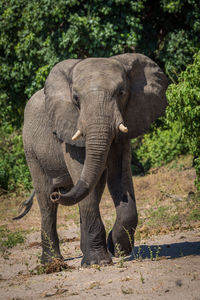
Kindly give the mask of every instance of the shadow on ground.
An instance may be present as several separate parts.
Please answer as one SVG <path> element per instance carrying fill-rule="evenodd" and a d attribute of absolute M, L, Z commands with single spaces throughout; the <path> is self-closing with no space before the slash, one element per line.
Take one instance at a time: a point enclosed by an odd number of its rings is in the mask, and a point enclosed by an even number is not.
<path fill-rule="evenodd" d="M 83 255 L 81 255 L 79 256 L 67 258 L 64 259 L 64 261 L 69 261 L 79 259 L 83 257 Z"/>
<path fill-rule="evenodd" d="M 142 245 L 135 247 L 134 248 L 133 254 L 130 256 L 129 260 L 139 259 L 153 259 L 161 257 L 165 257 L 171 259 L 183 257 L 193 255 L 200 255 L 200 242 L 180 242 L 182 243 L 178 243 L 159 245 Z"/>
<path fill-rule="evenodd" d="M 155 259 L 164 258 L 171 259 L 189 256 L 192 255 L 199 255 L 200 257 L 200 241 L 198 242 L 185 242 L 169 244 L 157 245 L 142 245 L 134 247 L 134 249 L 132 255 L 126 258 L 126 261 L 130 261 L 136 259 Z M 79 259 L 83 257 L 81 254 L 80 256 L 68 258 L 64 259 L 64 261 L 69 261 Z"/>

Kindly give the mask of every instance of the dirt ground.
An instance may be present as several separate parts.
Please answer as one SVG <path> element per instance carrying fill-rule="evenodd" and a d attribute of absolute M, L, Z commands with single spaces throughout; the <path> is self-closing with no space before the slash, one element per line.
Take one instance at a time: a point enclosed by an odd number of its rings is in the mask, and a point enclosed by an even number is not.
<path fill-rule="evenodd" d="M 26 243 L 22 246 L 17 246 L 11 249 L 9 259 L 0 258 L 0 299 L 40 299 L 44 298 L 59 299 L 65 298 L 70 299 L 158 299 L 187 299 L 200 300 L 200 230 L 194 230 L 163 235 L 146 240 L 142 245 L 137 243 L 133 255 L 124 259 L 121 258 L 113 259 L 114 265 L 102 267 L 95 266 L 86 269 L 80 267 L 81 255 L 78 238 L 79 234 L 78 227 L 74 224 L 70 229 L 60 231 L 61 237 L 68 237 L 69 241 L 62 245 L 62 252 L 66 258 L 67 264 L 76 268 L 52 274 L 32 275 L 31 272 L 37 265 L 37 256 L 40 252 L 40 236 L 39 232 L 32 233 L 27 236 Z M 159 248 L 159 255 L 157 252 Z"/>
<path fill-rule="evenodd" d="M 80 268 L 81 258 L 78 206 L 67 208 L 60 207 L 58 215 L 58 230 L 60 238 L 61 250 L 68 268 L 47 275 L 41 267 L 36 268 L 39 264 L 39 257 L 41 253 L 40 228 L 40 216 L 38 206 L 35 200 L 31 212 L 21 220 L 15 222 L 10 219 L 17 214 L 17 206 L 20 200 L 14 195 L 10 198 L 5 195 L 1 196 L 0 226 L 6 226 L 12 232 L 22 232 L 25 237 L 25 243 L 19 244 L 0 253 L 0 299 L 4 300 L 9 299 L 41 299 L 46 298 L 59 299 L 141 299 L 200 300 L 200 212 L 197 199 L 191 200 L 189 196 L 195 192 L 194 184 L 195 172 L 185 161 L 181 168 L 179 162 L 175 169 L 170 167 L 152 170 L 147 176 L 134 178 L 134 182 L 140 220 L 136 234 L 135 249 L 130 257 L 113 258 L 113 265 L 100 267 L 95 265 L 89 268 Z M 115 211 L 107 189 L 104 194 L 101 207 L 102 215 L 107 232 L 111 229 L 115 218 Z"/>

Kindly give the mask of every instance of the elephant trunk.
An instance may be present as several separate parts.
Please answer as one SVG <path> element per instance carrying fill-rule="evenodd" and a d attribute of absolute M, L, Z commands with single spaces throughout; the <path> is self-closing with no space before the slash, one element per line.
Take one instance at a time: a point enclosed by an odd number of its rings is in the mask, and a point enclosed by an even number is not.
<path fill-rule="evenodd" d="M 107 158 L 109 149 L 111 144 L 114 137 L 113 131 L 110 124 L 100 123 L 98 121 L 96 125 L 92 124 L 87 126 L 86 139 L 86 156 L 83 169 L 80 178 L 74 187 L 67 193 L 63 194 L 59 192 L 55 192 L 51 194 L 51 201 L 58 203 L 68 206 L 73 205 L 79 202 L 89 194 L 90 192 L 96 185 L 105 168 Z"/>

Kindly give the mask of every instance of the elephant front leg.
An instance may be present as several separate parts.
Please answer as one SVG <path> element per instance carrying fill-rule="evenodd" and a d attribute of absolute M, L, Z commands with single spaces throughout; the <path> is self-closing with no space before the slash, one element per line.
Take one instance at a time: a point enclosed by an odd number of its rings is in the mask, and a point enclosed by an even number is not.
<path fill-rule="evenodd" d="M 112 194 L 113 199 L 115 204 L 119 202 L 121 203 L 116 206 L 116 220 L 112 230 L 108 236 L 108 249 L 113 255 L 118 256 L 121 251 L 126 255 L 130 254 L 133 248 L 134 244 L 134 237 L 135 231 L 137 224 L 137 213 L 135 203 L 134 196 L 129 194 L 129 192 L 126 194 Z M 121 200 L 120 202 L 119 197 Z"/>
<path fill-rule="evenodd" d="M 124 254 L 129 255 L 131 252 L 134 245 L 134 235 L 136 228 L 138 220 L 136 205 L 132 180 L 131 167 L 130 169 L 131 159 L 131 153 L 130 142 L 126 141 L 124 144 L 120 144 L 116 143 L 112 145 L 108 161 L 109 161 L 108 170 L 108 187 L 114 202 L 116 209 L 116 220 L 112 230 L 109 234 L 108 239 L 108 248 L 110 252 L 117 257 L 122 250 Z"/>
<path fill-rule="evenodd" d="M 89 195 L 82 200 L 79 204 L 80 219 L 81 239 L 80 246 L 83 253 L 83 258 L 81 264 L 85 266 L 95 264 L 107 264 L 111 262 L 110 256 L 107 250 L 106 241 L 106 235 L 104 226 L 101 218 L 99 209 L 99 205 L 105 185 L 107 176 L 106 171 L 104 171 L 99 181 Z M 79 148 L 68 144 L 65 146 L 64 144 L 64 156 L 68 170 L 72 179 L 75 184 L 79 178 L 83 168 L 85 157 L 85 148 Z"/>
<path fill-rule="evenodd" d="M 79 203 L 80 218 L 81 234 L 81 249 L 83 253 L 83 258 L 81 264 L 85 266 L 95 264 L 103 265 L 111 263 L 111 258 L 107 250 L 106 241 L 106 234 L 104 226 L 101 218 L 99 209 L 99 205 L 103 191 L 105 186 L 106 176 L 105 172 L 104 172 L 99 182 L 95 188 L 88 197 L 83 200 Z"/>

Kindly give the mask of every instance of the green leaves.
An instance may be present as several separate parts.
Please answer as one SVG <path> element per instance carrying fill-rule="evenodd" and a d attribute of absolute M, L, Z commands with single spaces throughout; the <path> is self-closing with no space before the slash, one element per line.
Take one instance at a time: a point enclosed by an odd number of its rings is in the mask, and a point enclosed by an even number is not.
<path fill-rule="evenodd" d="M 17 189 L 22 189 L 20 190 L 26 189 L 30 190 L 31 186 L 31 180 L 23 149 L 23 146 L 21 132 L 13 132 L 13 129 L 11 125 L 4 126 L 0 130 L 0 187 L 4 189 L 4 190 L 13 191 Z"/>
<path fill-rule="evenodd" d="M 8 248 L 11 248 L 17 245 L 18 244 L 22 244 L 25 242 L 25 238 L 23 233 L 19 231 L 15 232 L 11 232 L 7 227 L 8 226 L 2 225 L 4 226 L 0 226 L 0 252 L 6 252 L 4 251 Z"/>
<path fill-rule="evenodd" d="M 181 12 L 182 6 L 184 5 L 184 1 L 178 0 L 172 0 L 170 1 L 166 0 L 162 0 L 161 3 L 163 4 L 161 4 L 164 10 L 165 11 L 171 13 L 177 13 Z"/>
<path fill-rule="evenodd" d="M 138 44 L 141 37 L 140 33 L 142 29 L 141 19 L 145 1 L 127 1 L 123 0 L 103 2 L 99 0 L 91 1 L 40 0 L 32 1 L 14 0 L 10 1 L 2 0 L 0 11 L 1 16 L 0 29 L 1 33 L 0 40 L 0 75 L 3 79 L 0 85 L 1 91 L 4 94 L 11 105 L 13 113 L 7 116 L 11 122 L 19 127 L 23 117 L 22 112 L 28 98 L 35 92 L 43 86 L 46 76 L 53 65 L 62 60 L 68 58 L 84 58 L 90 56 L 109 56 L 130 50 Z M 5 107 L 5 103 L 0 102 L 0 107 Z"/>
<path fill-rule="evenodd" d="M 198 37 L 200 33 L 200 8 L 197 0 L 156 1 L 150 4 L 145 0 L 134 1 L 120 0 L 101 1 L 97 0 L 92 1 L 40 0 L 32 1 L 14 0 L 10 1 L 2 0 L 0 11 L 0 54 L 0 74 L 2 81 L 0 85 L 1 91 L 7 97 L 14 114 L 6 116 L 19 127 L 23 117 L 18 111 L 22 112 L 28 98 L 37 90 L 43 86 L 45 80 L 45 76 L 54 64 L 66 58 L 84 58 L 90 56 L 103 57 L 126 52 L 138 51 L 157 59 L 160 64 L 164 66 L 166 72 L 172 80 L 176 80 L 178 73 L 184 69 L 187 64 L 192 62 L 192 56 L 200 47 L 200 42 Z M 5 105 L 0 102 L 0 107 Z"/>
<path fill-rule="evenodd" d="M 170 86 L 167 93 L 168 98 L 169 106 L 167 110 L 167 117 L 170 123 L 176 120 L 182 124 L 183 133 L 185 142 L 187 145 L 191 154 L 192 154 L 196 157 L 195 162 L 195 166 L 197 174 L 197 186 L 199 190 L 200 188 L 200 129 L 200 50 L 194 57 L 194 63 L 186 68 L 185 72 L 182 72 L 178 78 L 178 84 Z"/>
<path fill-rule="evenodd" d="M 197 52 L 200 47 L 199 40 L 198 42 L 193 38 L 192 37 L 188 31 L 181 29 L 180 30 L 176 30 L 167 34 L 163 47 L 159 53 L 159 57 L 165 65 L 165 72 L 174 83 L 177 79 L 178 74 L 183 70 L 184 70 L 186 65 L 190 63 L 192 63 L 192 59 L 193 55 Z"/>
<path fill-rule="evenodd" d="M 188 150 L 187 146 L 184 141 L 181 123 L 175 121 L 172 123 L 166 124 L 162 127 L 155 128 L 152 132 L 147 134 L 143 136 L 142 144 L 137 151 L 137 155 L 139 159 L 143 162 L 143 165 L 158 167 L 173 160 L 176 156 L 187 152 Z"/>

